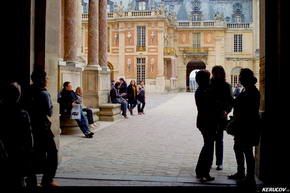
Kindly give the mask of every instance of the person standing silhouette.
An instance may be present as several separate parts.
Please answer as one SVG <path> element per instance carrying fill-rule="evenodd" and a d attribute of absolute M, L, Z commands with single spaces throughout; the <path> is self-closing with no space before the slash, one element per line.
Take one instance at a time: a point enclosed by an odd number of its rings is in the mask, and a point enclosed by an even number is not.
<path fill-rule="evenodd" d="M 7 127 L 1 127 L 0 132 L 0 140 L 2 148 L 4 147 L 4 155 L 0 156 L 0 182 L 1 188 L 6 187 L 10 189 L 17 189 L 26 187 L 24 179 L 25 177 L 33 175 L 32 166 L 33 139 L 31 127 L 30 118 L 28 112 L 24 110 L 21 106 L 19 102 L 21 95 L 21 88 L 19 84 L 13 81 L 12 83 L 5 85 L 3 89 L 2 101 L 0 115 L 0 119 L 1 123 L 6 123 Z"/>
<path fill-rule="evenodd" d="M 58 164 L 58 151 L 54 139 L 54 135 L 51 129 L 51 122 L 48 117 L 51 117 L 53 112 L 53 107 L 50 95 L 46 88 L 47 84 L 47 79 L 46 72 L 42 70 L 37 69 L 32 72 L 31 78 L 33 83 L 30 87 L 28 95 L 28 111 L 31 118 L 31 123 L 34 140 L 35 144 L 34 148 L 35 158 L 35 162 L 34 166 L 35 174 L 39 174 L 39 173 L 43 174 L 41 182 L 41 186 L 45 187 L 58 186 L 60 185 L 53 180 L 55 176 Z M 37 183 L 37 179 L 35 175 L 27 180 L 31 186 L 35 186 Z"/>
<path fill-rule="evenodd" d="M 216 165 L 216 169 L 218 170 L 222 170 L 223 168 L 223 135 L 225 127 L 227 123 L 227 116 L 230 111 L 231 111 L 233 103 L 232 90 L 230 84 L 226 83 L 225 76 L 226 76 L 225 71 L 223 67 L 217 65 L 212 68 L 212 76 L 210 84 L 210 88 L 212 91 L 214 96 L 215 106 L 214 104 L 215 108 L 214 110 L 216 114 L 215 125 L 216 123 L 217 132 L 215 145 Z"/>
<path fill-rule="evenodd" d="M 260 98 L 260 94 L 258 90 L 255 85 L 257 81 L 252 70 L 245 68 L 241 70 L 239 77 L 240 82 L 244 88 L 234 101 L 234 109 L 233 114 L 235 123 L 237 126 L 236 130 L 234 134 L 234 149 L 237 165 L 237 173 L 232 175 L 228 176 L 229 179 L 242 180 L 241 183 L 248 185 L 255 185 L 255 159 L 253 153 L 253 147 L 259 144 L 260 127 L 259 126 L 260 117 L 259 112 Z M 247 170 L 247 174 L 245 176 L 245 172 L 244 163 L 246 159 Z"/>
<path fill-rule="evenodd" d="M 210 176 L 210 170 L 212 163 L 213 159 L 214 143 L 216 135 L 216 127 L 213 120 L 215 119 L 214 115 L 214 102 L 212 93 L 209 87 L 209 83 L 210 73 L 206 70 L 200 70 L 196 75 L 196 82 L 198 83 L 198 87 L 195 93 L 195 100 L 198 112 L 197 117 L 197 127 L 200 131 L 202 135 L 204 140 L 204 144 L 200 153 L 197 165 L 195 170 L 197 179 L 198 177 L 201 182 L 211 181 L 215 178 Z"/>

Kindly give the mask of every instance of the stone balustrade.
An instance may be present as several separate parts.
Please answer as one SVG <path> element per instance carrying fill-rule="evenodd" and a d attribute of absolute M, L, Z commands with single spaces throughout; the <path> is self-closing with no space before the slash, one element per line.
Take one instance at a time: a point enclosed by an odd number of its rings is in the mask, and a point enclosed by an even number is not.
<path fill-rule="evenodd" d="M 227 26 L 227 28 L 237 29 L 239 28 L 248 29 L 246 28 L 251 28 L 251 27 L 250 23 L 228 23 Z"/>

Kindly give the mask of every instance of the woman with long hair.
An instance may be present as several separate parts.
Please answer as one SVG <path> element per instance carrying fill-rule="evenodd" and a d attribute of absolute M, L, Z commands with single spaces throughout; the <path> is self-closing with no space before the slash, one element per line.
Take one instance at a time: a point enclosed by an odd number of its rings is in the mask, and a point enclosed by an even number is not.
<path fill-rule="evenodd" d="M 135 80 L 131 80 L 130 83 L 130 84 L 127 89 L 127 93 L 129 106 L 128 107 L 131 115 L 133 115 L 133 109 L 136 107 L 137 103 L 137 87 L 136 82 Z"/>

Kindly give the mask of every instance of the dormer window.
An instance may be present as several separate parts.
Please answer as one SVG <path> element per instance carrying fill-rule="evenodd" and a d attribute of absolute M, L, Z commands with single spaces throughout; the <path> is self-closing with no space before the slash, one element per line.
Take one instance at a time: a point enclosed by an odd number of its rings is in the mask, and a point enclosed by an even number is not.
<path fill-rule="evenodd" d="M 243 9 L 242 4 L 238 3 L 235 3 L 233 6 L 233 10 L 232 21 L 235 23 L 239 23 L 244 22 L 244 20 Z"/>
<path fill-rule="evenodd" d="M 138 4 L 138 8 L 141 12 L 142 11 L 146 10 L 146 2 L 144 1 L 140 1 Z"/>

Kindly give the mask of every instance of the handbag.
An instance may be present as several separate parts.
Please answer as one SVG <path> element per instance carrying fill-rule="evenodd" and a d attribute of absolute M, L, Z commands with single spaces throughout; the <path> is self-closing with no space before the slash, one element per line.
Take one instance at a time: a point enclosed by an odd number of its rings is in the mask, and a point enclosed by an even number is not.
<path fill-rule="evenodd" d="M 227 124 L 225 128 L 226 132 L 230 135 L 234 135 L 232 136 L 236 135 L 238 127 L 238 124 L 235 118 L 236 117 L 230 116 L 230 119 Z"/>
<path fill-rule="evenodd" d="M 80 120 L 81 118 L 81 106 L 82 105 L 78 104 L 72 108 L 71 113 L 71 119 L 76 119 Z"/>

